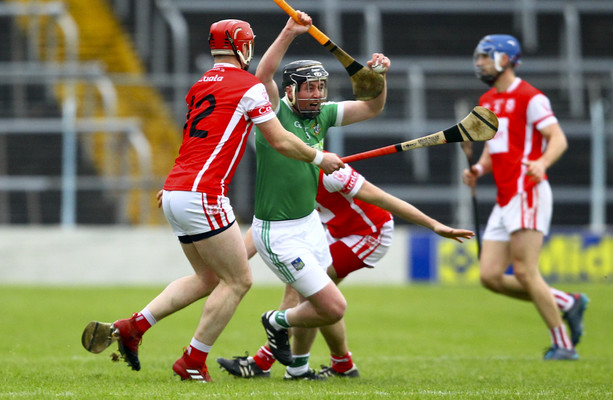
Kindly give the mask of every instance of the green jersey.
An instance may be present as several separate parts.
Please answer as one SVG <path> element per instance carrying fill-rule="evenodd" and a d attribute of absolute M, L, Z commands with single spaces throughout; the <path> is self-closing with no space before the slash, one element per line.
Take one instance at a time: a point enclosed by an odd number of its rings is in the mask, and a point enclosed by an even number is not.
<path fill-rule="evenodd" d="M 257 167 L 255 197 L 255 217 L 261 220 L 272 221 L 278 221 L 302 218 L 312 213 L 316 206 L 316 197 L 318 185 L 319 170 L 317 166 L 283 156 L 271 147 L 258 129 L 255 130 Z M 313 119 L 304 118 L 294 113 L 284 96 L 280 101 L 277 116 L 285 129 L 293 133 L 308 145 L 319 150 L 323 150 L 324 139 L 330 126 L 340 126 L 342 121 L 342 107 L 337 103 L 322 103 L 320 115 Z"/>

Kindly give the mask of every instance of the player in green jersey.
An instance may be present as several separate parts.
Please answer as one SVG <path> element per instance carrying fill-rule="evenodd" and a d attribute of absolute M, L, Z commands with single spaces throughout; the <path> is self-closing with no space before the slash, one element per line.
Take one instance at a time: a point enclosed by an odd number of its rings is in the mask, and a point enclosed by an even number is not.
<path fill-rule="evenodd" d="M 279 311 L 267 311 L 262 317 L 270 349 L 275 358 L 287 366 L 286 379 L 318 379 L 318 375 L 308 368 L 308 355 L 295 354 L 292 358 L 288 337 L 288 327 L 306 328 L 330 325 L 342 319 L 346 308 L 346 299 L 325 271 L 332 262 L 325 233 L 316 210 L 316 198 L 319 169 L 315 166 L 278 157 L 260 134 L 256 131 L 257 174 L 256 181 L 255 215 L 252 226 L 253 241 L 262 259 L 281 280 L 294 288 L 300 295 L 300 305 Z M 300 24 L 290 18 L 282 31 L 264 55 L 257 68 L 256 76 L 264 83 L 272 105 L 282 125 L 314 149 L 323 150 L 323 142 L 330 127 L 347 125 L 376 117 L 383 111 L 386 98 L 386 90 L 373 100 L 357 101 L 327 102 L 327 72 L 319 61 L 301 60 L 287 64 L 283 69 L 282 98 L 273 77 L 294 37 L 306 32 L 311 24 L 311 17 L 299 11 Z M 391 61 L 381 53 L 375 53 L 366 65 L 381 64 L 387 71 Z"/>

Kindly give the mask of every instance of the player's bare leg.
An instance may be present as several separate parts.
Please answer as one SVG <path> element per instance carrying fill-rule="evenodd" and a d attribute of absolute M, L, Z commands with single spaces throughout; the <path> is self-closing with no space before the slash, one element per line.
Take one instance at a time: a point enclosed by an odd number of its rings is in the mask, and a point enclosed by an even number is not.
<path fill-rule="evenodd" d="M 183 249 L 197 276 L 205 282 L 210 281 L 216 282 L 203 308 L 200 320 L 189 347 L 179 359 L 173 364 L 173 371 L 183 379 L 207 381 L 211 381 L 206 362 L 210 349 L 231 318 L 242 298 L 251 286 L 252 278 L 247 260 L 246 253 L 238 225 L 234 224 L 226 230 L 212 237 L 189 244 L 182 244 Z M 172 307 L 182 307 L 189 294 L 184 297 L 178 292 L 167 292 Z M 157 305 L 162 305 L 163 300 L 150 305 L 155 309 Z M 184 288 L 189 288 L 189 284 L 194 282 L 184 281 Z M 204 285 L 199 288 L 209 290 L 212 286 Z M 158 309 L 158 313 L 165 311 Z"/>
<path fill-rule="evenodd" d="M 480 260 L 480 277 L 482 285 L 486 288 L 494 292 L 508 296 L 525 300 L 530 300 L 530 296 L 519 282 L 516 277 L 506 276 L 505 272 L 511 262 L 510 249 L 509 242 L 499 241 L 484 240 L 482 244 L 482 248 Z"/>
<path fill-rule="evenodd" d="M 172 282 L 155 298 L 146 306 L 155 317 L 157 321 L 185 307 L 202 298 L 209 296 L 219 282 L 219 279 L 212 269 L 199 268 L 199 272 L 192 275 L 179 278 Z M 187 254 L 196 252 L 195 247 L 189 248 L 185 246 L 184 251 L 193 266 L 197 259 Z"/>
<path fill-rule="evenodd" d="M 509 254 L 506 258 L 501 256 L 509 253 L 509 249 L 508 242 L 504 242 L 484 241 L 481 257 L 481 276 L 482 284 L 490 290 L 517 299 L 527 301 L 532 301 L 530 294 L 518 279 L 516 275 L 505 274 L 505 271 L 512 262 Z M 579 293 L 567 293 L 548 286 L 549 290 L 554 296 L 554 300 L 559 311 L 561 311 L 563 317 L 568 323 L 571 335 L 571 340 L 573 345 L 577 345 L 581 339 L 584 330 L 583 325 L 583 315 L 587 307 L 589 300 L 585 294 Z"/>
<path fill-rule="evenodd" d="M 209 268 L 218 276 L 219 282 L 211 292 L 203 308 L 202 315 L 194 336 L 199 341 L 210 344 L 214 343 L 233 315 L 240 301 L 252 285 L 252 278 L 240 230 L 237 224 L 233 224 L 230 228 L 221 233 L 206 239 L 194 243 L 202 263 L 193 266 L 197 275 L 210 274 Z"/>
<path fill-rule="evenodd" d="M 291 327 L 318 327 L 328 325 L 339 321 L 343 316 L 347 307 L 347 303 L 344 297 L 334 282 L 329 282 L 325 287 L 318 292 L 308 297 L 306 301 L 295 307 L 286 311 L 286 318 Z"/>
<path fill-rule="evenodd" d="M 559 326 L 561 318 L 549 289 L 538 271 L 538 258 L 542 242 L 542 233 L 535 231 L 518 231 L 512 235 L 510 242 L 489 241 L 485 240 L 483 244 L 481 259 L 481 281 L 485 287 L 495 292 L 511 297 L 529 300 L 533 301 L 548 327 Z M 505 272 L 510 264 L 513 264 L 514 272 L 514 279 L 520 286 L 510 290 L 503 285 Z"/>
<path fill-rule="evenodd" d="M 520 300 L 531 301 L 530 295 L 515 275 L 505 274 L 505 271 L 512 262 L 510 256 L 510 248 L 508 242 L 484 241 L 481 257 L 481 279 L 484 286 L 490 290 Z M 506 255 L 503 259 L 502 255 Z"/>
<path fill-rule="evenodd" d="M 320 375 L 327 377 L 346 377 L 355 378 L 360 376 L 357 366 L 353 363 L 352 356 L 347 343 L 346 328 L 344 319 L 342 319 L 334 324 L 322 327 L 320 327 L 320 331 L 326 342 L 330 350 L 331 365 L 327 366 L 322 365 Z"/>
<path fill-rule="evenodd" d="M 543 240 L 543 233 L 532 230 L 520 230 L 512 234 L 510 243 L 512 260 L 514 267 L 514 273 L 520 283 L 526 288 L 541 316 L 548 326 L 552 341 L 552 347 L 545 353 L 544 360 L 576 360 L 578 356 L 570 339 L 567 334 L 566 327 L 563 323 L 552 293 L 548 285 L 544 280 L 538 268 L 538 262 Z"/>
<path fill-rule="evenodd" d="M 538 261 L 544 235 L 539 231 L 523 230 L 512 233 L 510 242 L 484 241 L 481 258 L 481 281 L 485 287 L 495 292 L 517 298 L 521 297 L 509 295 L 507 291 L 502 290 L 502 278 L 509 265 L 513 264 L 515 278 L 534 304 L 549 329 L 553 345 L 545 355 L 545 359 L 576 359 L 577 355 L 570 340 L 567 335 L 565 327 L 550 289 L 538 270 Z"/>
<path fill-rule="evenodd" d="M 554 299 L 549 287 L 542 277 L 538 268 L 538 262 L 543 240 L 543 233 L 532 230 L 521 230 L 511 234 L 510 248 L 513 267 L 515 276 L 529 294 L 536 307 L 549 328 L 556 327 L 562 325 L 562 320 Z"/>
<path fill-rule="evenodd" d="M 181 309 L 195 301 L 210 294 L 219 281 L 214 273 L 206 279 L 196 274 L 180 278 L 172 282 L 153 300 L 146 306 L 158 321 L 170 314 Z M 121 338 L 119 328 L 128 326 L 131 319 L 127 319 L 109 323 L 93 321 L 86 326 L 82 336 L 82 343 L 85 349 L 93 353 L 99 353 Z M 112 361 L 118 361 L 122 356 L 134 370 L 140 370 L 140 365 L 137 354 L 140 338 L 132 343 L 125 342 L 121 343 L 120 350 L 121 356 L 115 353 L 111 355 Z M 131 352 L 130 356 L 125 354 Z"/>
<path fill-rule="evenodd" d="M 270 349 L 270 345 L 267 341 L 256 353 L 252 358 L 247 354 L 243 356 L 236 356 L 231 359 L 220 357 L 216 359 L 221 369 L 226 371 L 232 375 L 243 378 L 266 378 L 270 377 L 270 370 L 276 361 Z M 297 291 L 287 284 L 285 288 L 284 295 L 278 310 L 283 310 L 297 306 L 300 301 L 300 296 Z M 255 251 L 255 246 L 247 244 L 248 253 L 251 246 L 253 254 Z M 289 335 L 293 333 L 294 327 L 288 330 Z M 252 239 L 245 242 L 252 242 Z M 250 233 L 247 238 L 251 238 Z"/>
<path fill-rule="evenodd" d="M 289 329 L 292 337 L 292 348 L 293 354 L 305 354 L 309 353 L 317 334 L 317 328 L 311 328 L 293 327 Z M 280 310 L 287 309 L 298 306 L 302 302 L 308 301 L 303 297 L 290 285 L 286 285 L 286 288 Z"/>
<path fill-rule="evenodd" d="M 330 351 L 332 355 L 341 356 L 347 354 L 349 350 L 346 337 L 346 328 L 344 318 L 339 321 L 333 324 L 321 327 L 319 329 L 328 346 Z"/>

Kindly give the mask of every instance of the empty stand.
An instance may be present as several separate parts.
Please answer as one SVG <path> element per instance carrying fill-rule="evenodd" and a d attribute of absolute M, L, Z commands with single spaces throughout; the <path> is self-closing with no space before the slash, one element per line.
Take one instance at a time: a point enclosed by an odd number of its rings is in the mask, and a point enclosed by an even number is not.
<path fill-rule="evenodd" d="M 511 33 L 522 41 L 525 55 L 517 73 L 547 93 L 569 139 L 570 150 L 549 172 L 555 196 L 554 226 L 586 226 L 593 223 L 592 178 L 600 167 L 605 179 L 604 191 L 606 224 L 613 224 L 613 146 L 610 105 L 612 100 L 613 50 L 608 39 L 613 33 L 613 5 L 610 1 L 512 0 L 483 1 L 477 0 L 388 0 L 375 2 L 363 0 L 293 0 L 293 7 L 308 11 L 322 30 L 358 59 L 365 61 L 372 51 L 383 51 L 393 60 L 388 77 L 388 100 L 385 112 L 377 120 L 332 130 L 328 138 L 328 149 L 345 155 L 408 139 L 454 125 L 460 107 L 475 104 L 485 88 L 472 73 L 472 52 L 478 40 L 487 33 Z M 185 109 L 184 98 L 187 89 L 212 63 L 207 44 L 209 24 L 222 18 L 239 18 L 249 21 L 257 34 L 254 65 L 285 24 L 287 17 L 271 0 L 234 0 L 228 3 L 211 0 L 114 0 L 68 0 L 63 3 L 78 27 L 79 63 L 96 62 L 116 92 L 116 117 L 137 118 L 152 152 L 152 176 L 145 191 L 152 198 L 171 166 L 179 146 Z M 362 161 L 355 165 L 367 178 L 446 223 L 470 221 L 470 207 L 461 207 L 470 194 L 459 182 L 459 170 L 466 163 L 457 145 L 447 145 Z M 28 117 L 61 116 L 61 98 L 54 93 L 53 79 L 36 84 L 0 86 L 0 118 L 19 118 L 21 99 L 27 98 Z M 350 98 L 352 88 L 341 65 L 307 34 L 296 39 L 287 54 L 287 62 L 302 58 L 319 58 L 331 73 L 330 100 Z M 251 221 L 255 166 L 254 154 L 248 151 L 230 191 L 240 221 Z M 32 42 L 31 30 L 0 17 L 13 37 L 0 46 L 0 62 L 14 63 L 28 60 L 28 46 L 20 47 L 14 43 L 48 45 L 47 37 Z M 81 158 L 90 164 L 89 174 L 108 175 L 108 151 L 95 152 L 114 135 L 104 135 L 96 141 L 81 138 Z M 161 213 L 153 207 L 142 218 L 143 204 L 135 195 L 111 196 L 106 197 L 120 209 L 128 210 L 129 223 L 161 222 Z M 605 165 L 593 166 L 594 104 L 604 98 L 602 133 L 605 147 Z M 494 184 L 488 177 L 479 184 L 480 214 L 485 220 L 494 201 Z M 100 95 L 96 88 L 80 92 L 80 104 L 92 104 L 88 116 L 105 116 L 101 103 L 86 98 Z M 45 144 L 36 150 L 50 158 L 58 157 L 58 137 L 54 137 L 55 149 L 46 153 Z M 58 51 L 43 51 L 39 54 L 65 54 L 61 39 Z M 24 150 L 24 145 L 11 144 L 9 152 Z M 8 206 L 15 210 L 28 201 L 17 201 Z M 139 179 L 139 168 L 132 168 L 132 178 Z M 6 194 L 0 183 L 0 205 Z M 11 142 L 10 135 L 0 135 L 0 140 Z M 78 210 L 79 216 L 92 211 Z M 51 203 L 59 202 L 57 192 Z M 109 163 L 120 164 L 119 158 Z"/>

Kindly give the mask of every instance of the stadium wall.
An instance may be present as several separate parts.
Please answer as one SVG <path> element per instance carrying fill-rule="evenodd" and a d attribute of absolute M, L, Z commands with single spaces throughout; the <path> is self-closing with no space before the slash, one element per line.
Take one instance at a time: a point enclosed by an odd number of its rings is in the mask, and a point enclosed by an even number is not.
<path fill-rule="evenodd" d="M 164 285 L 177 278 L 191 273 L 191 268 L 182 252 L 178 241 L 168 228 L 88 227 L 69 230 L 53 227 L 12 227 L 0 227 L 0 284 L 71 285 Z M 374 272 L 369 270 L 355 272 L 349 281 L 387 284 L 406 282 L 406 250 L 402 244 L 407 242 L 406 231 L 400 228 L 396 233 L 392 248 Z M 263 262 L 257 254 L 251 261 L 255 284 L 280 284 L 278 279 Z"/>
<path fill-rule="evenodd" d="M 178 277 L 190 273 L 191 269 L 182 253 L 178 242 L 168 228 L 80 227 L 73 230 L 65 230 L 55 227 L 0 227 L 0 284 L 59 285 L 163 285 Z M 438 282 L 444 284 L 478 284 L 477 246 L 474 240 L 462 244 L 440 238 L 427 230 L 398 226 L 391 249 L 374 270 L 364 269 L 356 272 L 343 284 L 403 284 L 413 282 Z M 546 241 L 541 260 L 541 269 L 549 282 L 611 282 L 613 275 L 613 234 L 594 235 L 590 233 L 558 230 Z M 255 284 L 280 284 L 278 280 L 257 255 L 251 262 Z"/>

